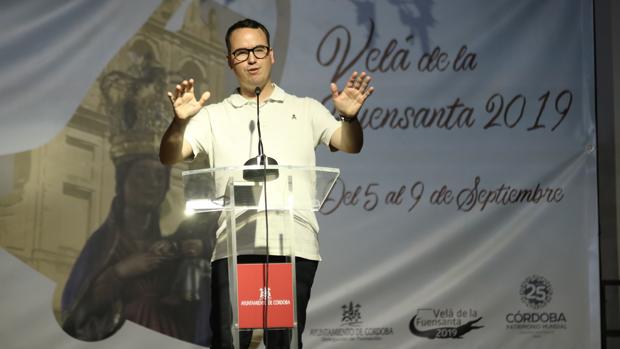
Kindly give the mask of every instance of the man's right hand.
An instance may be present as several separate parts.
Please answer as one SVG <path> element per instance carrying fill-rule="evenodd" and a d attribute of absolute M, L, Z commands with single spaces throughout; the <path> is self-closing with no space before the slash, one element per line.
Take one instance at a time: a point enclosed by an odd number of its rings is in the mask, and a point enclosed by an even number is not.
<path fill-rule="evenodd" d="M 183 120 L 188 119 L 197 114 L 204 105 L 210 96 L 210 92 L 204 92 L 201 96 L 199 100 L 196 100 L 194 89 L 194 82 L 193 78 L 188 80 L 184 80 L 179 84 L 177 84 L 174 92 L 168 92 L 168 96 L 173 106 L 176 117 Z"/>

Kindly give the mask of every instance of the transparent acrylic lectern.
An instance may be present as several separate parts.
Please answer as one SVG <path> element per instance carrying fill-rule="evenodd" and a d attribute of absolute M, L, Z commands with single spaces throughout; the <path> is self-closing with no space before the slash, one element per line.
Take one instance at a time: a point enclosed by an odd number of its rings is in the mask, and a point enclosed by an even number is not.
<path fill-rule="evenodd" d="M 316 226 L 315 211 L 319 210 L 339 175 L 339 169 L 320 167 L 286 166 L 266 166 L 267 174 L 267 181 L 262 180 L 261 171 L 266 170 L 261 166 L 224 167 L 187 171 L 183 172 L 187 213 L 196 212 L 220 211 L 218 235 L 226 234 L 224 237 L 218 236 L 218 243 L 222 243 L 221 238 L 226 240 L 228 261 L 229 289 L 233 315 L 231 330 L 235 347 L 239 349 L 239 335 L 241 331 L 250 331 L 254 329 L 290 329 L 292 333 L 291 348 L 297 348 L 297 312 L 294 303 L 296 299 L 295 266 L 295 231 L 301 225 Z M 236 257 L 244 253 L 245 245 L 252 244 L 267 255 L 267 240 L 270 254 L 285 256 L 290 274 L 288 287 L 292 292 L 290 299 L 291 317 L 283 320 L 278 318 L 287 311 L 280 312 L 277 307 L 290 303 L 285 299 L 271 293 L 271 287 L 266 287 L 264 278 L 261 287 L 249 289 L 250 293 L 249 299 L 240 299 L 240 290 L 244 290 L 246 279 L 239 277 L 241 269 Z M 262 306 L 263 322 L 252 322 L 245 309 L 257 305 Z M 271 263 L 267 269 L 261 264 L 262 272 L 271 273 Z M 267 284 L 271 286 L 272 276 L 267 276 Z M 264 237 L 265 230 L 269 231 L 269 240 Z M 268 229 L 264 228 L 267 221 Z"/>

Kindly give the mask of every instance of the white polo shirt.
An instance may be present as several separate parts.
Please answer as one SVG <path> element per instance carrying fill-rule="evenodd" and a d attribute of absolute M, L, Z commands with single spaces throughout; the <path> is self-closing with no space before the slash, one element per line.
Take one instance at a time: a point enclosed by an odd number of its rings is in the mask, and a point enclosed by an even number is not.
<path fill-rule="evenodd" d="M 302 98 L 288 94 L 274 84 L 274 90 L 269 98 L 260 105 L 260 118 L 262 138 L 265 154 L 277 160 L 279 165 L 304 166 L 315 166 L 315 149 L 320 143 L 328 146 L 333 133 L 341 125 L 324 106 L 312 98 Z M 191 145 L 194 155 L 202 152 L 207 153 L 211 167 L 241 166 L 250 158 L 257 156 L 258 132 L 256 126 L 256 99 L 248 99 L 236 93 L 219 103 L 208 105 L 189 121 L 183 138 Z M 265 229 L 264 212 L 246 212 L 237 218 L 237 244 L 238 254 L 265 254 Z M 313 212 L 297 212 L 295 218 L 295 255 L 312 260 L 320 260 L 318 237 L 319 227 Z M 288 243 L 281 235 L 283 218 L 275 213 L 269 217 L 269 249 L 271 255 L 281 255 L 286 254 Z M 213 260 L 227 257 L 226 234 L 226 222 L 220 217 L 216 246 L 214 251 Z"/>

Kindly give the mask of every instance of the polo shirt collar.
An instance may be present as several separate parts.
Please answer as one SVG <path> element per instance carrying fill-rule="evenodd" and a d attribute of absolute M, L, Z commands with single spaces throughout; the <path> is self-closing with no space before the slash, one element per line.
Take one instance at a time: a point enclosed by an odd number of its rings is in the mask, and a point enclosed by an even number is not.
<path fill-rule="evenodd" d="M 249 103 L 255 104 L 255 99 L 248 99 L 244 97 L 239 93 L 239 89 L 237 88 L 234 93 L 230 96 L 229 101 L 235 108 L 239 108 L 244 106 Z M 282 102 L 286 97 L 286 92 L 274 83 L 273 85 L 274 89 L 270 97 L 265 102 Z"/>

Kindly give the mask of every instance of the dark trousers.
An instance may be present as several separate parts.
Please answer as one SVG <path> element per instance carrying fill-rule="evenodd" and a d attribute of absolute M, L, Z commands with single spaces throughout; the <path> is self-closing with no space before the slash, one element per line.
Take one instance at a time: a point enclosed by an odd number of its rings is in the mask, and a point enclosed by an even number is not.
<path fill-rule="evenodd" d="M 211 328 L 213 333 L 211 349 L 233 349 L 233 341 L 231 332 L 232 312 L 229 294 L 228 271 L 227 259 L 220 259 L 212 262 L 212 293 Z M 298 327 L 298 348 L 302 349 L 302 335 L 306 321 L 306 311 L 316 270 L 319 262 L 296 257 L 296 286 L 297 296 L 296 300 Z M 290 345 L 292 330 L 268 330 L 264 339 L 269 340 L 266 344 L 266 349 L 288 349 Z M 252 331 L 240 331 L 240 349 L 248 349 L 251 339 Z M 265 256 L 238 256 L 238 263 L 264 263 Z M 284 262 L 283 257 L 277 256 L 270 256 L 270 263 Z"/>

